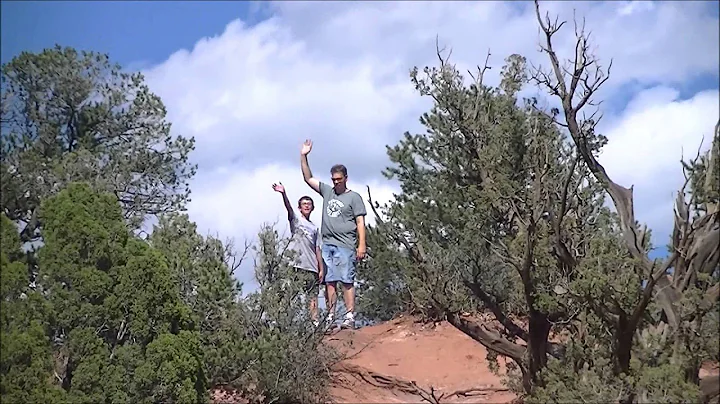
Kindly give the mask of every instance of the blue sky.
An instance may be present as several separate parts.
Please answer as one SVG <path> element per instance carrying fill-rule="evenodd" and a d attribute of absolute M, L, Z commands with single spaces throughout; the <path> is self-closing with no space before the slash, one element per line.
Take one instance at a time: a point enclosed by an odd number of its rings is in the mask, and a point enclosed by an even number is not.
<path fill-rule="evenodd" d="M 453 59 L 463 71 L 483 62 L 488 48 L 493 54 L 486 83 L 497 83 L 503 58 L 518 52 L 534 63 L 548 64 L 537 51 L 538 33 L 532 3 L 468 2 L 279 2 L 268 6 L 242 2 L 149 2 L 55 1 L 37 2 L 2 1 L 1 6 L 1 61 L 5 63 L 24 49 L 35 52 L 57 44 L 106 53 L 126 68 L 143 70 L 150 88 L 163 98 L 175 133 L 196 138 L 196 149 L 191 158 L 201 166 L 193 183 L 190 215 L 202 231 L 237 239 L 252 238 L 262 222 L 276 222 L 285 229 L 283 206 L 269 185 L 282 180 L 292 197 L 310 192 L 299 177 L 297 150 L 306 137 L 316 141 L 310 165 L 320 174 L 339 161 L 349 166 L 351 187 L 362 191 L 369 184 L 377 201 L 388 200 L 399 188 L 379 174 L 388 163 L 384 145 L 396 143 L 404 131 L 421 131 L 417 118 L 429 105 L 414 92 L 407 73 L 412 66 L 435 65 L 435 37 L 453 49 Z M 719 114 L 718 2 L 565 2 L 541 2 L 542 8 L 570 20 L 574 11 L 585 17 L 602 61 L 614 58 L 613 75 L 603 92 L 604 132 L 611 140 L 600 159 L 616 182 L 635 188 L 636 218 L 652 226 L 655 245 L 664 245 L 671 228 L 673 194 L 682 181 L 678 161 L 681 150 L 694 151 L 703 136 L 708 139 Z M 557 47 L 565 57 L 572 53 L 572 42 L 558 38 Z M 248 270 L 238 276 L 251 284 Z M 572 34 L 572 24 L 567 24 L 564 33 Z"/>
<path fill-rule="evenodd" d="M 111 59 L 130 69 L 142 69 L 162 62 L 174 52 L 180 49 L 190 49 L 201 38 L 219 35 L 230 21 L 238 18 L 251 26 L 268 16 L 267 8 L 256 2 L 224 1 L 3 1 L 0 6 L 2 48 L 0 46 L 0 62 L 5 63 L 22 51 L 37 51 L 59 44 L 85 50 L 92 50 L 110 54 Z M 680 99 L 687 99 L 699 91 L 717 86 L 717 73 L 702 72 L 691 80 L 679 83 Z M 631 98 L 636 89 L 636 83 L 621 90 L 616 94 L 609 109 L 613 111 L 620 111 Z M 718 16 L 720 12 L 720 3 L 707 1 L 704 7 L 709 14 Z M 510 4 L 514 13 L 523 9 L 517 4 Z M 645 83 L 638 86 L 645 88 L 657 83 Z"/>
<path fill-rule="evenodd" d="M 22 51 L 37 51 L 59 44 L 86 50 L 92 50 L 110 54 L 111 59 L 125 66 L 146 66 L 160 63 L 176 50 L 183 48 L 191 48 L 201 38 L 220 34 L 227 23 L 236 18 L 240 18 L 249 23 L 259 16 L 251 9 L 251 3 L 235 1 L 211 2 L 183 1 L 4 1 L 0 3 L 2 24 L 1 31 L 2 38 L 1 59 L 3 64 Z"/>

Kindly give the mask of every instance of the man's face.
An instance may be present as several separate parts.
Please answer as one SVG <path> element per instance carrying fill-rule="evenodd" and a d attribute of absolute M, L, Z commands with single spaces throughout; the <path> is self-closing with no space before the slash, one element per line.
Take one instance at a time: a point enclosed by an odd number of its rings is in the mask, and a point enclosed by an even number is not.
<path fill-rule="evenodd" d="M 331 174 L 331 177 L 335 190 L 337 193 L 344 192 L 346 185 L 347 177 L 341 173 L 340 172 L 336 172 Z"/>
<path fill-rule="evenodd" d="M 302 214 L 306 216 L 309 216 L 314 209 L 313 201 L 304 199 L 305 200 L 301 200 L 299 205 L 299 209 Z"/>

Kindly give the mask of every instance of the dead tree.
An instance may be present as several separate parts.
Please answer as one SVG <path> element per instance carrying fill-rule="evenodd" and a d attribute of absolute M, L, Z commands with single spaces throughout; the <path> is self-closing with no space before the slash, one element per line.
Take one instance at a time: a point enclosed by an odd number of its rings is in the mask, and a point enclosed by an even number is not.
<path fill-rule="evenodd" d="M 679 361 L 690 331 L 697 329 L 697 321 L 718 302 L 720 288 L 717 282 L 713 285 L 704 284 L 704 296 L 699 310 L 682 317 L 679 306 L 685 292 L 692 287 L 703 287 L 698 280 L 698 274 L 712 275 L 717 272 L 720 258 L 720 218 L 717 201 L 702 201 L 700 209 L 695 208 L 698 202 L 692 193 L 687 199 L 686 190 L 687 181 L 679 191 L 676 199 L 672 240 L 672 254 L 661 262 L 650 260 L 644 246 L 645 232 L 637 227 L 634 214 L 632 186 L 627 188 L 613 181 L 590 150 L 587 133 L 595 127 L 594 114 L 585 120 L 583 111 L 588 106 L 595 106 L 593 97 L 601 86 L 609 79 L 612 62 L 604 69 L 589 48 L 589 33 L 576 23 L 575 55 L 566 63 L 562 63 L 553 46 L 553 37 L 566 22 L 551 21 L 548 15 L 542 18 L 537 0 L 535 0 L 536 16 L 544 37 L 540 48 L 550 59 L 550 70 L 536 68 L 531 78 L 561 101 L 564 123 L 558 123 L 566 127 L 580 156 L 597 180 L 602 183 L 613 202 L 620 219 L 623 238 L 631 256 L 639 262 L 646 275 L 646 281 L 640 302 L 629 312 L 611 313 L 615 328 L 618 347 L 619 372 L 629 371 L 631 346 L 639 325 L 651 300 L 656 298 L 662 309 L 664 320 L 669 327 L 662 327 L 667 336 L 671 334 L 675 360 Z M 706 190 L 716 189 L 719 173 L 715 172 L 720 145 L 719 123 L 716 129 L 711 149 L 705 184 Z M 686 380 L 697 382 L 700 363 L 686 363 Z M 713 394 L 709 389 L 717 386 L 702 389 L 705 397 Z M 674 273 L 668 275 L 670 268 Z"/>

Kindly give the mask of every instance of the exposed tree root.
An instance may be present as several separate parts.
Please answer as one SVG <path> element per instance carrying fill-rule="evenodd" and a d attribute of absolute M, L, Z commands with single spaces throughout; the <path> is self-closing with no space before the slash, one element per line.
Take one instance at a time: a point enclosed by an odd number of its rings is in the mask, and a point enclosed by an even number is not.
<path fill-rule="evenodd" d="M 338 374 L 345 374 L 350 375 L 374 387 L 384 389 L 397 391 L 418 396 L 428 403 L 439 404 L 444 400 L 456 397 L 474 397 L 486 395 L 496 392 L 505 392 L 510 389 L 490 386 L 481 386 L 474 388 L 459 390 L 449 393 L 440 393 L 432 387 L 425 389 L 419 386 L 413 381 L 408 381 L 397 377 L 381 374 L 364 368 L 359 366 L 345 363 L 340 363 L 332 368 Z"/>

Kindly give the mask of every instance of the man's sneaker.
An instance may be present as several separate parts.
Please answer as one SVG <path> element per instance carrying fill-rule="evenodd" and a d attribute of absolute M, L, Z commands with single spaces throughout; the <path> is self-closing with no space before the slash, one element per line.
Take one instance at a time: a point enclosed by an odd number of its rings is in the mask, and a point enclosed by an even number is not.
<path fill-rule="evenodd" d="M 344 318 L 343 322 L 341 324 L 341 328 L 344 329 L 354 329 L 355 327 L 355 322 L 354 315 L 351 313 L 347 313 Z"/>

